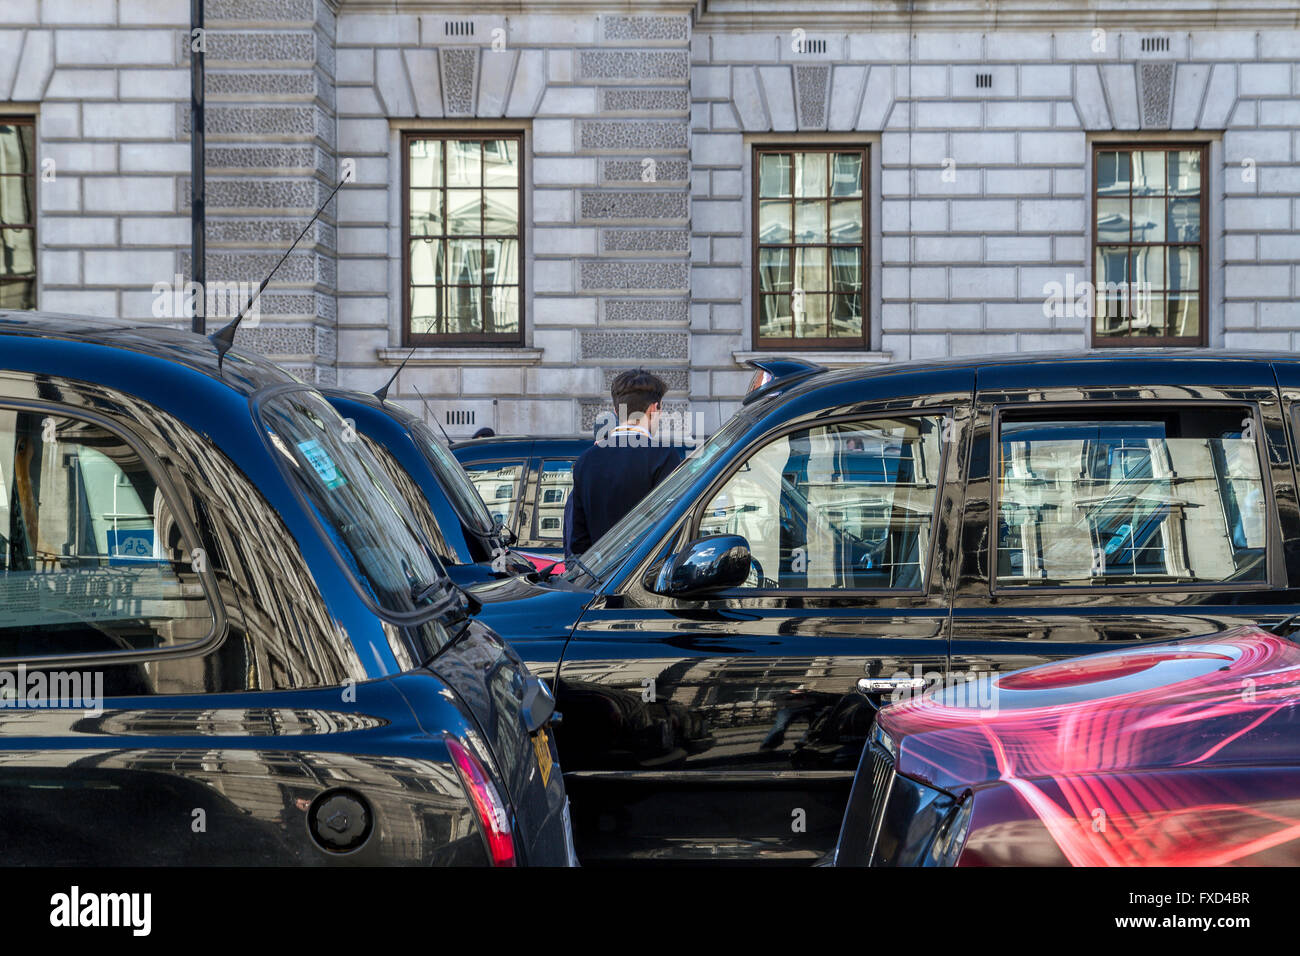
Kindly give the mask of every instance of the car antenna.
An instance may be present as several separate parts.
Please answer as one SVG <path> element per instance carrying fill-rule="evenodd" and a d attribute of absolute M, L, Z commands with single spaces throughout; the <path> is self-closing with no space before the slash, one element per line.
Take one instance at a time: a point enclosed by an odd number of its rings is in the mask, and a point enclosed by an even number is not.
<path fill-rule="evenodd" d="M 390 379 L 379 389 L 374 392 L 374 396 L 381 401 L 386 401 L 390 387 L 393 385 L 396 379 L 416 350 L 413 346 L 411 350 L 408 354 L 402 361 Z"/>
<path fill-rule="evenodd" d="M 452 441 L 435 414 L 428 404 L 426 399 L 416 386 L 412 386 L 429 416 L 439 428 L 448 446 L 452 445 Z"/>
<path fill-rule="evenodd" d="M 248 310 L 258 299 L 276 272 L 319 217 L 341 187 L 353 177 L 349 174 L 343 177 L 316 211 L 299 235 L 261 283 L 257 290 L 233 321 L 208 337 L 216 348 L 218 359 L 218 371 L 220 371 L 225 355 L 233 346 L 235 333 Z"/>

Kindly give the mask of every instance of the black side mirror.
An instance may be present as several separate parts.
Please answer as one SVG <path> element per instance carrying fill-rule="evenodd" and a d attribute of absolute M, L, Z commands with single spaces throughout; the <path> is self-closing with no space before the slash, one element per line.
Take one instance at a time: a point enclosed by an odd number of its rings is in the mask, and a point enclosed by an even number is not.
<path fill-rule="evenodd" d="M 508 548 L 511 547 L 517 543 L 517 537 L 514 532 L 510 530 L 505 526 L 504 519 L 499 516 L 494 516 L 494 534 L 503 545 Z"/>
<path fill-rule="evenodd" d="M 666 596 L 688 598 L 714 591 L 743 586 L 751 572 L 751 558 L 747 539 L 738 535 L 717 535 L 697 539 L 691 542 L 682 550 L 670 557 L 659 572 L 652 590 Z"/>

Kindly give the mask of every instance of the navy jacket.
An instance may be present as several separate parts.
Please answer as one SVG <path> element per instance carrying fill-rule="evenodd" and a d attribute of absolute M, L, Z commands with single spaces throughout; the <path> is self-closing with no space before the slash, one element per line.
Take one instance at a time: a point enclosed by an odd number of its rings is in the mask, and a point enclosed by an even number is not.
<path fill-rule="evenodd" d="M 637 435 L 628 438 L 625 433 L 616 431 L 581 454 L 574 466 L 574 483 L 570 498 L 572 509 L 571 533 L 565 534 L 571 553 L 580 555 L 644 498 L 647 493 L 671 473 L 684 458 L 684 448 L 655 445 Z"/>

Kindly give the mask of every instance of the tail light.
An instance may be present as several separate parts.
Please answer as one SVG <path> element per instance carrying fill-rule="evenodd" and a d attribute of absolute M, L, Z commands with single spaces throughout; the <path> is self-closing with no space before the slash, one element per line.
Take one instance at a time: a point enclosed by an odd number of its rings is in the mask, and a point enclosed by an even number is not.
<path fill-rule="evenodd" d="M 515 867 L 515 850 L 508 807 L 480 761 L 456 738 L 448 736 L 445 741 L 463 785 L 469 795 L 482 832 L 485 836 L 492 865 L 499 867 Z"/>

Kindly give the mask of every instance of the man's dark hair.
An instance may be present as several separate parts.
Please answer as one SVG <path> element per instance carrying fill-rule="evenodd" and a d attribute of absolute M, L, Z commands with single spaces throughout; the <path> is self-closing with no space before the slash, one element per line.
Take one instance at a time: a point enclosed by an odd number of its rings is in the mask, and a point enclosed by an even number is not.
<path fill-rule="evenodd" d="M 642 368 L 622 372 L 612 382 L 611 393 L 615 409 L 622 413 L 625 408 L 626 414 L 643 413 L 652 405 L 661 401 L 667 389 L 665 382 L 656 375 Z"/>

